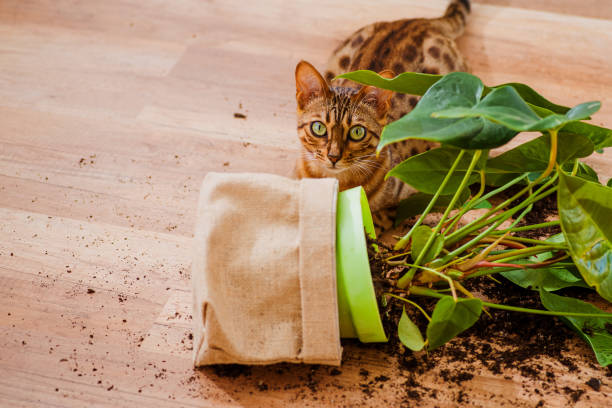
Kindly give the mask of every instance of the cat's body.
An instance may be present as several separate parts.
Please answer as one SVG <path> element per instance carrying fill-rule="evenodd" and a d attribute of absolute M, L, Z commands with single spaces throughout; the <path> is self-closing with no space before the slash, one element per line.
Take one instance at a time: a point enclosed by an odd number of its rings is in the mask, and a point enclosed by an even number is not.
<path fill-rule="evenodd" d="M 347 80 L 331 81 L 339 74 L 360 69 L 375 70 L 387 78 L 406 71 L 443 74 L 455 71 L 469 71 L 453 40 L 462 33 L 469 10 L 469 0 L 452 0 L 443 17 L 436 19 L 409 19 L 371 24 L 358 30 L 343 42 L 332 54 L 323 78 L 314 67 L 303 61 L 296 67 L 296 79 L 298 110 L 298 135 L 302 143 L 302 154 L 297 163 L 296 170 L 298 177 L 333 177 L 338 179 L 341 190 L 363 185 L 373 212 L 397 205 L 399 201 L 412 193 L 409 187 L 394 178 L 384 179 L 385 174 L 393 167 L 412 155 L 420 153 L 432 147 L 427 142 L 416 140 L 402 142 L 385 148 L 377 159 L 375 151 L 384 125 L 405 115 L 416 105 L 418 98 L 370 87 L 361 87 Z"/>

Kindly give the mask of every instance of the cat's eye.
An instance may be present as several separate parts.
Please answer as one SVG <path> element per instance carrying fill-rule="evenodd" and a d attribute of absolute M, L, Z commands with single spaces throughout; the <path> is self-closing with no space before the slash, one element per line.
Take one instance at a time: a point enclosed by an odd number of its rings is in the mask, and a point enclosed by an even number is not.
<path fill-rule="evenodd" d="M 358 141 L 362 140 L 365 137 L 366 133 L 366 129 L 362 126 L 358 125 L 352 127 L 349 132 L 349 138 L 354 141 Z"/>
<path fill-rule="evenodd" d="M 314 135 L 320 137 L 326 136 L 327 132 L 327 128 L 326 127 L 322 122 L 318 121 L 314 121 L 311 125 L 311 130 Z"/>

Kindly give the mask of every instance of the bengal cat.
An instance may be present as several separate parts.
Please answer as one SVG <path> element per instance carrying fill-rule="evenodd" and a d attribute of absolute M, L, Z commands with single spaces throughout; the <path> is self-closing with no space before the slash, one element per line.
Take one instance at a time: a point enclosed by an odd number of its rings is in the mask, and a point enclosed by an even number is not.
<path fill-rule="evenodd" d="M 309 62 L 301 61 L 296 68 L 298 135 L 302 145 L 301 157 L 297 160 L 296 171 L 298 177 L 333 177 L 339 179 L 340 191 L 360 185 L 364 187 L 373 213 L 392 207 L 414 191 L 407 185 L 392 177 L 385 181 L 384 176 L 392 168 L 408 157 L 422 152 L 432 147 L 427 141 L 413 140 L 394 144 L 382 150 L 380 156 L 376 157 L 375 151 L 384 126 L 408 113 L 417 104 L 418 98 L 368 86 L 360 87 L 348 80 L 332 80 L 338 74 L 360 69 L 374 70 L 389 78 L 406 71 L 440 74 L 469 70 L 453 39 L 462 34 L 470 8 L 469 0 L 451 0 L 443 17 L 432 19 L 406 19 L 390 22 L 378 22 L 361 28 L 346 39 L 333 53 L 328 63 L 324 78 Z M 389 220 L 383 221 L 379 222 L 388 226 Z"/>

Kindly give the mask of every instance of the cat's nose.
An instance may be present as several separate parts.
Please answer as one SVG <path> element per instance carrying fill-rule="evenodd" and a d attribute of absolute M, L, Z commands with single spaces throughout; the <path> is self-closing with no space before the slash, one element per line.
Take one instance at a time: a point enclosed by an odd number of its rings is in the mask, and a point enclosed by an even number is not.
<path fill-rule="evenodd" d="M 329 161 L 334 165 L 340 160 L 340 154 L 336 154 L 328 153 L 327 158 L 328 156 Z"/>

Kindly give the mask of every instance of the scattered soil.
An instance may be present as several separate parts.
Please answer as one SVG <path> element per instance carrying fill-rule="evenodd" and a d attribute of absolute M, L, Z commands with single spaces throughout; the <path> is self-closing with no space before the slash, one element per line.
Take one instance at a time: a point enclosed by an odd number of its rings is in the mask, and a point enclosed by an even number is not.
<path fill-rule="evenodd" d="M 600 391 L 601 387 L 601 382 L 599 379 L 595 378 L 592 378 L 585 383 L 594 390 L 596 391 Z"/>
<path fill-rule="evenodd" d="M 436 391 L 422 385 L 417 378 L 432 374 L 443 379 L 445 383 L 455 384 L 459 390 L 455 397 L 462 406 L 470 406 L 469 396 L 461 389 L 461 385 L 473 379 L 475 375 L 504 375 L 507 379 L 520 380 L 526 392 L 536 395 L 565 395 L 568 402 L 576 403 L 588 389 L 575 389 L 565 386 L 557 386 L 557 376 L 567 373 L 578 375 L 587 362 L 570 353 L 572 347 L 581 342 L 577 335 L 558 319 L 544 316 L 519 314 L 514 312 L 491 310 L 483 314 L 476 324 L 445 345 L 433 351 L 414 353 L 404 348 L 397 336 L 397 327 L 403 308 L 420 329 L 422 333 L 426 333 L 427 321 L 417 309 L 391 297 L 385 306 L 380 305 L 385 330 L 390 337 L 390 342 L 378 347 L 395 357 L 407 376 L 405 387 L 407 405 L 426 397 L 435 398 Z M 543 309 L 537 292 L 521 288 L 500 276 L 495 276 L 499 283 L 488 277 L 470 279 L 463 282 L 466 289 L 483 299 L 491 302 L 536 309 Z M 394 291 L 396 281 L 405 270 L 401 267 L 390 266 L 381 260 L 393 254 L 392 250 L 377 240 L 381 253 L 370 252 L 372 273 L 378 299 L 385 292 Z M 535 203 L 532 210 L 519 225 L 542 223 L 557 218 L 556 197 L 552 195 Z M 521 232 L 520 236 L 539 239 L 561 232 L 559 226 Z M 580 288 L 568 288 L 556 293 L 584 299 L 592 295 L 592 290 Z M 430 314 L 438 299 L 421 297 L 414 298 Z M 601 384 L 600 378 L 592 378 L 584 383 L 597 392 Z M 592 354 L 582 358 L 595 359 Z M 598 367 L 602 374 L 606 369 Z M 590 362 L 591 368 L 597 366 Z"/>

